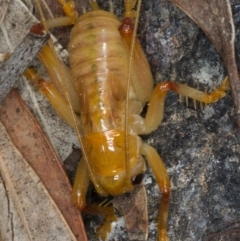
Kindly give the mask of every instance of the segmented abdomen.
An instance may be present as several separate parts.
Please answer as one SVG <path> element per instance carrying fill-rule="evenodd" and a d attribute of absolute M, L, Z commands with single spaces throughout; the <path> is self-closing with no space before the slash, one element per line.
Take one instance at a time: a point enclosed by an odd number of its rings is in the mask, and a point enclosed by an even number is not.
<path fill-rule="evenodd" d="M 71 39 L 69 48 L 71 71 L 75 87 L 79 95 L 84 134 L 89 134 L 95 132 L 100 132 L 117 128 L 121 128 L 123 115 L 124 108 L 123 103 L 126 93 L 126 84 L 128 68 L 128 53 L 120 35 L 118 29 L 121 23 L 113 14 L 101 10 L 97 10 L 86 13 L 79 18 L 71 33 Z"/>

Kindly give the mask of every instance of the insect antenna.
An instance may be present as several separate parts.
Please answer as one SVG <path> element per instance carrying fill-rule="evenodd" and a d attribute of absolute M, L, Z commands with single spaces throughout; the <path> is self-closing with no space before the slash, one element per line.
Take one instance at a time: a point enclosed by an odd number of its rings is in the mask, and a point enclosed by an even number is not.
<path fill-rule="evenodd" d="M 126 95 L 125 110 L 125 154 L 126 177 L 126 185 L 130 187 L 132 186 L 130 172 L 129 153 L 129 142 L 128 138 L 129 132 L 129 96 L 131 80 L 131 74 L 133 62 L 133 55 L 136 38 L 138 25 L 139 19 L 140 11 L 142 0 L 139 0 L 137 4 L 136 16 L 134 26 L 133 35 L 131 43 L 130 53 L 129 62 L 129 66 L 127 78 L 127 85 L 126 89 L 127 89 Z"/>

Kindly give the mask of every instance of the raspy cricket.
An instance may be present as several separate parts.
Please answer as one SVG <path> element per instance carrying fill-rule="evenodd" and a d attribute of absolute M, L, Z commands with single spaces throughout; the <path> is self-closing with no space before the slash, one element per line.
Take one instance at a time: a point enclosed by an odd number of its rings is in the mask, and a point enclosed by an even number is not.
<path fill-rule="evenodd" d="M 138 11 L 134 12 L 135 1 L 131 2 L 126 1 L 125 18 L 121 21 L 111 13 L 101 10 L 95 2 L 92 3 L 92 10 L 82 15 L 75 23 L 76 13 L 66 7 L 66 11 L 73 17 L 74 26 L 72 32 L 72 38 L 69 45 L 70 61 L 74 88 L 80 91 L 76 94 L 77 102 L 71 98 L 75 95 L 72 91 L 69 97 L 58 97 L 56 102 L 54 98 L 51 102 L 55 101 L 57 112 L 63 112 L 60 107 L 66 105 L 66 112 L 61 114 L 74 128 L 78 127 L 80 141 L 83 154 L 83 158 L 80 162 L 75 180 L 73 197 L 75 205 L 80 209 L 95 212 L 101 213 L 101 207 L 95 208 L 86 204 L 85 195 L 90 180 L 98 192 L 101 196 L 118 195 L 132 191 L 135 185 L 140 182 L 146 169 L 145 159 L 152 170 L 163 196 L 159 201 L 158 240 L 168 240 L 167 229 L 167 219 L 169 210 L 170 182 L 165 166 L 159 155 L 154 148 L 140 139 L 139 135 L 148 134 L 157 129 L 162 120 L 165 95 L 170 90 L 203 103 L 209 103 L 214 102 L 223 97 L 229 88 L 227 79 L 225 79 L 220 86 L 210 94 L 206 94 L 190 87 L 170 81 L 159 83 L 154 89 L 150 67 L 136 37 L 136 28 L 134 28 L 134 19 L 138 20 Z M 46 47 L 39 56 L 46 64 L 51 76 L 56 76 L 51 72 L 55 67 L 55 60 L 49 61 L 48 55 L 53 56 L 50 48 Z M 38 84 L 43 92 L 50 90 L 56 91 L 53 86 L 41 79 Z M 75 112 L 80 114 L 80 121 L 77 114 L 75 121 L 69 109 L 69 103 L 65 104 L 64 98 L 69 98 Z M 56 68 L 60 73 L 60 77 L 69 76 L 58 63 Z M 145 118 L 139 115 L 147 102 L 148 104 Z M 32 80 L 37 81 L 34 71 L 27 75 Z M 57 22 L 57 26 L 67 25 L 68 23 Z M 65 91 L 60 90 L 62 96 L 66 96 Z M 64 86 L 58 89 L 68 89 Z M 71 3 L 64 3 L 68 7 Z M 48 27 L 48 21 L 45 22 Z"/>

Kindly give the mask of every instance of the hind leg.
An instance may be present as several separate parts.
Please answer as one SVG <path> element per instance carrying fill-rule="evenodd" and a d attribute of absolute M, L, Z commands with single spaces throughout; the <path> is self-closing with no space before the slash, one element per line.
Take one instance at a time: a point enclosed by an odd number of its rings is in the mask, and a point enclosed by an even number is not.
<path fill-rule="evenodd" d="M 152 170 L 155 177 L 157 183 L 162 193 L 162 197 L 160 205 L 159 213 L 158 228 L 159 235 L 158 236 L 158 240 L 161 241 L 166 241 L 168 240 L 167 233 L 167 222 L 169 209 L 170 197 L 170 182 L 168 174 L 165 166 L 161 158 L 155 149 L 147 144 L 144 143 L 141 148 L 141 154 L 146 157 L 147 160 Z"/>
<path fill-rule="evenodd" d="M 222 84 L 211 93 L 209 94 L 202 92 L 186 85 L 180 84 L 170 81 L 163 82 L 158 84 L 153 91 L 150 99 L 148 108 L 147 112 L 142 129 L 138 134 L 147 134 L 157 129 L 162 121 L 164 108 L 164 103 L 166 95 L 169 90 L 173 91 L 179 94 L 193 99 L 202 103 L 209 104 L 215 102 L 226 95 L 226 93 L 230 88 L 228 78 L 227 76 L 223 81 Z"/>

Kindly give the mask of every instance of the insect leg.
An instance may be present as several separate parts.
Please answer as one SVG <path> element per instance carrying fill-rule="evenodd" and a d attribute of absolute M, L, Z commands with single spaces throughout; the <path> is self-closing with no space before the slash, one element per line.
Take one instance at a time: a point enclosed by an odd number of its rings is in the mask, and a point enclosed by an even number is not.
<path fill-rule="evenodd" d="M 204 103 L 207 104 L 215 102 L 219 99 L 224 97 L 229 89 L 230 88 L 228 79 L 227 77 L 223 80 L 222 84 L 211 93 L 209 94 L 205 93 L 188 86 L 174 82 L 170 81 L 163 82 L 158 84 L 155 88 L 150 99 L 149 104 L 148 110 L 144 121 L 144 125 L 142 129 L 141 134 L 145 134 L 149 133 L 154 130 L 159 126 L 161 122 L 163 117 L 164 103 L 165 98 L 168 91 L 171 90 L 185 96 Z"/>
<path fill-rule="evenodd" d="M 148 101 L 149 101 L 152 91 L 153 87 L 153 79 L 149 64 L 145 55 L 138 40 L 134 34 L 134 25 L 132 19 L 128 18 L 125 18 L 122 22 L 121 27 L 120 25 L 119 31 L 126 46 L 129 52 L 130 55 L 131 51 L 132 43 L 133 38 L 135 38 L 135 42 L 132 53 L 132 57 L 133 61 L 132 60 L 131 78 L 131 82 L 132 84 L 138 100 L 144 104 Z"/>
<path fill-rule="evenodd" d="M 103 225 L 100 227 L 96 235 L 99 239 L 101 237 L 104 241 L 106 238 L 108 233 L 110 232 L 111 228 L 111 224 L 112 222 L 117 220 L 117 218 L 115 215 L 113 206 L 109 206 L 93 205 L 86 205 L 86 194 L 89 184 L 90 180 L 86 162 L 83 158 L 82 158 L 79 163 L 77 169 L 73 187 L 73 202 L 76 207 L 80 210 L 86 213 L 93 215 L 104 215 L 106 218 Z"/>
<path fill-rule="evenodd" d="M 72 84 L 70 72 L 68 68 L 58 57 L 54 48 L 52 40 L 50 39 L 49 44 L 45 45 L 41 52 L 38 55 L 42 62 L 45 66 L 52 82 L 54 86 L 65 99 L 68 99 L 66 95 L 66 88 L 69 95 L 71 104 L 75 112 L 79 112 L 79 103 L 77 94 Z M 31 30 L 33 32 L 37 32 L 45 30 L 48 31 L 48 26 L 43 23 L 47 23 L 43 15 L 43 12 L 40 5 L 38 1 L 37 1 L 43 24 L 38 24 L 34 26 Z M 28 76 L 32 81 L 36 79 L 37 76 L 36 73 L 30 71 Z M 54 108 L 58 111 L 56 112 L 61 113 L 59 105 L 54 104 Z M 53 94 L 46 94 L 46 91 L 44 91 L 45 95 L 49 98 L 49 97 L 53 98 Z M 64 115 L 60 114 L 65 120 L 70 118 L 63 117 Z M 55 89 L 53 93 L 56 93 Z M 55 97 L 57 98 L 59 94 Z M 58 102 L 55 100 L 56 104 Z M 43 83 L 43 80 L 40 82 Z M 43 86 L 47 86 L 46 84 Z"/>
<path fill-rule="evenodd" d="M 166 241 L 168 240 L 167 235 L 167 222 L 169 209 L 170 193 L 170 183 L 169 176 L 168 176 L 166 168 L 161 158 L 155 149 L 149 145 L 145 143 L 144 143 L 141 148 L 141 154 L 146 157 L 147 160 L 152 170 L 155 177 L 160 190 L 161 190 L 162 194 L 162 198 L 160 206 L 159 215 L 158 228 L 159 236 L 158 240 L 161 241 Z"/>
<path fill-rule="evenodd" d="M 226 92 L 229 91 L 230 87 L 228 77 L 225 77 L 222 82 L 220 86 L 214 90 L 209 94 L 202 92 L 186 85 L 180 84 L 173 82 L 169 81 L 161 83 L 156 86 L 156 88 L 162 89 L 167 88 L 165 89 L 171 90 L 177 92 L 177 93 L 186 96 L 184 97 L 189 97 L 200 102 L 202 102 L 206 104 L 214 103 L 215 102 L 226 95 Z"/>
<path fill-rule="evenodd" d="M 73 188 L 73 192 L 72 194 L 73 198 L 73 202 L 76 207 L 80 210 L 83 210 L 86 204 L 86 194 L 89 184 L 90 181 L 86 163 L 84 159 L 82 157 L 80 161 L 81 162 L 79 162 L 75 177 Z"/>
<path fill-rule="evenodd" d="M 98 230 L 96 234 L 97 239 L 106 240 L 108 233 L 110 233 L 111 229 L 111 226 L 112 222 L 116 221 L 117 219 L 116 215 L 115 215 L 113 206 L 106 206 L 108 207 L 103 206 L 91 205 L 87 205 L 83 210 L 83 212 L 93 215 L 103 215 L 106 217 L 103 224 Z"/>
<path fill-rule="evenodd" d="M 24 75 L 38 87 L 45 96 L 46 96 L 53 107 L 57 112 L 67 123 L 73 127 L 75 127 L 71 112 L 69 106 L 66 101 L 60 93 L 54 86 L 52 83 L 47 82 L 36 73 L 34 69 L 30 68 L 25 71 Z M 77 115 L 75 119 L 78 119 Z"/>
<path fill-rule="evenodd" d="M 61 94 L 66 99 L 64 87 L 63 82 L 65 81 L 67 89 L 68 92 L 70 97 L 71 103 L 75 112 L 79 112 L 80 110 L 78 97 L 74 87 L 73 86 L 70 72 L 68 68 L 57 56 L 53 49 L 48 45 L 46 45 L 38 55 L 40 59 L 45 66 L 49 75 L 50 78 L 53 84 Z"/>
<path fill-rule="evenodd" d="M 45 20 L 45 22 L 48 28 L 53 28 L 57 27 L 73 25 L 78 17 L 78 14 L 75 8 L 75 6 L 74 1 L 58 0 L 57 0 L 62 6 L 64 12 L 66 16 Z M 38 0 L 35 2 L 38 4 L 38 8 L 41 9 L 40 5 Z"/>

